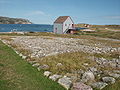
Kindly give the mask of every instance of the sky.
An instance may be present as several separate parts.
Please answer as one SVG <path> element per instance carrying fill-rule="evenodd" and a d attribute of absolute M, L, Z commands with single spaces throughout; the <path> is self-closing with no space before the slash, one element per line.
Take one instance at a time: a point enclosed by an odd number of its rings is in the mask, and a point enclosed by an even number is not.
<path fill-rule="evenodd" d="M 53 23 L 57 17 L 62 16 L 71 16 L 75 24 L 79 23 L 98 24 L 102 25 L 111 24 L 119 24 L 120 26 L 120 0 L 0 0 L 0 16 L 4 16 L 8 17 L 19 18 L 29 19 L 32 22 L 36 24 L 53 24 Z"/>

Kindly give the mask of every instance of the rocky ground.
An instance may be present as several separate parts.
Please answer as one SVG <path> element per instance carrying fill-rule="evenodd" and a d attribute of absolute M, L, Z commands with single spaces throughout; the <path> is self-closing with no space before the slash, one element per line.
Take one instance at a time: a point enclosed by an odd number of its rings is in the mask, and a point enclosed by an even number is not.
<path fill-rule="evenodd" d="M 57 82 L 62 85 L 66 88 L 68 89 L 70 88 L 74 90 L 92 90 L 92 88 L 96 88 L 101 89 L 110 84 L 112 84 L 116 82 L 116 80 L 120 79 L 120 40 L 111 39 L 97 38 L 91 40 L 89 39 L 85 39 L 67 38 L 56 37 L 42 36 L 13 36 L 15 37 L 11 37 L 10 36 L 11 40 L 5 40 L 5 39 L 2 41 L 8 44 L 13 46 L 11 47 L 17 48 L 14 50 L 19 50 L 15 52 L 17 53 L 25 59 L 26 57 L 33 58 L 40 58 L 68 52 L 83 52 L 93 54 L 93 53 L 104 54 L 117 52 L 117 58 L 111 58 L 111 60 L 105 59 L 107 58 L 102 58 L 94 57 L 94 62 L 98 63 L 93 67 L 89 67 L 86 72 L 85 70 L 74 71 L 72 74 L 74 73 L 74 75 L 66 75 L 52 74 L 53 73 L 49 71 L 45 71 L 44 74 L 46 76 L 55 81 L 59 81 Z M 29 59 L 28 58 L 28 62 L 32 64 L 32 66 L 39 68 L 37 69 L 39 70 L 48 68 L 51 66 L 45 65 L 41 65 L 36 61 L 29 61 Z M 26 50 L 28 51 L 26 55 L 26 56 L 21 53 L 17 52 L 21 49 L 22 52 L 22 50 Z M 113 71 L 112 71 L 105 69 L 104 71 L 104 68 L 109 68 L 107 67 L 112 68 Z M 62 66 L 61 62 L 56 65 L 61 66 Z M 76 76 L 75 75 L 76 73 L 80 75 L 80 77 Z M 86 63 L 83 65 L 85 66 L 88 64 Z"/>

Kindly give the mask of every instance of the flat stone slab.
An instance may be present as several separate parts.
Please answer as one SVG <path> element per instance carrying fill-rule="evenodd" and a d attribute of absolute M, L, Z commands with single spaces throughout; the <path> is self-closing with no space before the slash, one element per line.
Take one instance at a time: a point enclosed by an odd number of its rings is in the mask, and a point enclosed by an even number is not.
<path fill-rule="evenodd" d="M 100 89 L 100 90 L 104 88 L 104 87 L 108 85 L 107 83 L 101 82 L 96 82 L 91 85 L 93 88 Z"/>
<path fill-rule="evenodd" d="M 72 90 L 94 90 L 90 87 L 92 86 L 89 86 L 81 82 L 76 82 L 78 83 L 73 83 L 73 85 Z"/>
<path fill-rule="evenodd" d="M 59 79 L 58 82 L 60 84 L 68 90 L 71 86 L 72 85 L 72 81 L 70 80 L 71 79 L 65 76 L 64 77 Z"/>

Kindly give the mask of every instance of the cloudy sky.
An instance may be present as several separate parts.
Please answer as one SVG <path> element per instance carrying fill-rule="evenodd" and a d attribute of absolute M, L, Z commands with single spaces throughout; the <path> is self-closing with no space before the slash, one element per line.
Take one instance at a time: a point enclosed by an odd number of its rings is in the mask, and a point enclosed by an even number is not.
<path fill-rule="evenodd" d="M 37 24 L 53 24 L 54 20 L 59 16 L 71 16 L 74 22 L 77 23 L 81 23 L 98 24 L 120 24 L 120 0 L 0 0 L 0 16 L 5 16 L 9 17 L 22 18 L 28 19 L 34 23 Z"/>

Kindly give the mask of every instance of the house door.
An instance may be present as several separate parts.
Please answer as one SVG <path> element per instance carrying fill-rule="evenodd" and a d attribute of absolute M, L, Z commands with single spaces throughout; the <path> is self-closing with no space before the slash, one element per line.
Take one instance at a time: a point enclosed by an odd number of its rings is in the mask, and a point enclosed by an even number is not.
<path fill-rule="evenodd" d="M 55 33 L 57 33 L 57 28 L 55 28 Z"/>

